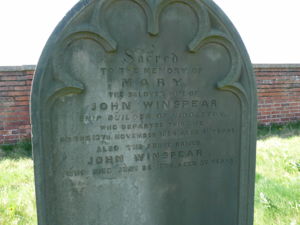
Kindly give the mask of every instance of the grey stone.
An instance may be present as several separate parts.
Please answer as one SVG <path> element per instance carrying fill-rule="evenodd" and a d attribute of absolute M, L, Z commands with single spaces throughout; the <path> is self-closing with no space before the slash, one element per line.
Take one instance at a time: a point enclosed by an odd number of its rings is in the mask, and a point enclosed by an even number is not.
<path fill-rule="evenodd" d="M 247 225 L 253 224 L 253 210 L 255 163 L 256 123 L 256 87 L 251 64 L 243 43 L 230 21 L 214 3 L 208 0 L 106 0 L 92 1 L 86 0 L 78 3 L 61 22 L 49 39 L 38 64 L 32 90 L 32 122 L 38 219 L 40 225 Z"/>

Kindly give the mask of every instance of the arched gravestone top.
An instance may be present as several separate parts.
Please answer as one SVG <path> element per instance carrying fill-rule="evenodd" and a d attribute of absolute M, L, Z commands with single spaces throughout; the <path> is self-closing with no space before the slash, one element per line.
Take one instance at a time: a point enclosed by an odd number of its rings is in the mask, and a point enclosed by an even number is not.
<path fill-rule="evenodd" d="M 33 84 L 31 106 L 38 218 L 40 225 L 152 225 L 253 225 L 253 215 L 256 127 L 256 88 L 251 64 L 244 46 L 237 32 L 222 11 L 210 0 L 86 0 L 78 3 L 61 22 L 51 36 L 40 58 Z"/>

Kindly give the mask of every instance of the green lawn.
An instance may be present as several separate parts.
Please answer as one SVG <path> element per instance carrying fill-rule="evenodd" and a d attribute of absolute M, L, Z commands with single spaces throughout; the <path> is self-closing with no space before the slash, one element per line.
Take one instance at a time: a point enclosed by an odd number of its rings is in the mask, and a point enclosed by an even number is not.
<path fill-rule="evenodd" d="M 35 197 L 34 190 L 33 167 L 33 163 L 31 159 L 27 157 L 17 157 L 17 158 L 6 157 L 0 160 L 0 225 L 32 225 L 37 224 L 36 217 Z"/>
<path fill-rule="evenodd" d="M 258 133 L 257 152 L 257 163 L 255 203 L 255 225 L 300 225 L 300 126 L 295 127 L 284 127 L 260 128 Z M 24 143 L 13 148 L 11 147 L 5 147 L 0 153 L 0 225 L 32 225 L 36 224 L 36 214 L 33 179 L 33 164 L 32 160 L 28 155 L 29 145 Z"/>
<path fill-rule="evenodd" d="M 275 136 L 263 140 L 259 140 L 257 144 L 257 156 L 256 179 L 255 208 L 255 225 L 300 225 L 300 136 L 281 137 Z"/>

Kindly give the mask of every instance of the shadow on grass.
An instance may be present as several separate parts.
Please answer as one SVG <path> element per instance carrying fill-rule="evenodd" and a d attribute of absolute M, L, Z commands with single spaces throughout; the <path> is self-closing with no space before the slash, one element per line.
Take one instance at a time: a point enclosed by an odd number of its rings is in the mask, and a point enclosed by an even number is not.
<path fill-rule="evenodd" d="M 15 159 L 15 160 L 23 158 L 32 158 L 32 148 L 31 141 L 29 140 L 24 140 L 16 144 L 5 145 L 1 145 L 0 148 L 0 161 L 6 159 Z"/>
<path fill-rule="evenodd" d="M 300 136 L 300 121 L 283 125 L 274 124 L 267 126 L 261 126 L 263 125 L 258 126 L 257 135 L 257 140 L 263 140 L 272 136 L 278 136 L 282 138 L 289 138 L 295 136 Z"/>

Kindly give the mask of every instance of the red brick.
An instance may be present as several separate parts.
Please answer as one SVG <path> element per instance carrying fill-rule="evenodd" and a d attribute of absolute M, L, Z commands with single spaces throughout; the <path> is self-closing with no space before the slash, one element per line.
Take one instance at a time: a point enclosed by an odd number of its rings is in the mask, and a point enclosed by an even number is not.
<path fill-rule="evenodd" d="M 3 97 L 4 96 L 28 96 L 30 95 L 30 91 L 9 91 L 1 93 Z"/>
<path fill-rule="evenodd" d="M 17 138 L 18 136 L 19 135 L 15 135 L 9 134 L 11 135 L 4 135 L 4 139 L 7 140 L 13 140 Z"/>
<path fill-rule="evenodd" d="M 12 90 L 20 91 L 24 90 L 28 90 L 30 93 L 31 89 L 31 86 L 16 86 L 12 88 L 14 89 Z"/>
<path fill-rule="evenodd" d="M 22 75 L 22 72 L 20 71 L 0 71 L 0 76 L 5 76 L 10 75 L 11 76 Z"/>
<path fill-rule="evenodd" d="M 0 81 L 15 81 L 19 80 L 18 77 L 19 76 L 0 76 Z"/>
<path fill-rule="evenodd" d="M 29 109 L 30 111 L 29 106 L 11 106 L 9 107 L 0 107 L 0 112 L 9 112 L 13 111 L 11 112 L 24 111 L 29 111 Z"/>
<path fill-rule="evenodd" d="M 26 117 L 6 117 L 5 120 L 8 121 L 30 121 L 30 117 L 28 116 Z"/>
<path fill-rule="evenodd" d="M 30 75 L 34 75 L 35 71 L 33 70 L 27 70 L 22 72 L 24 73 L 22 74 Z"/>
<path fill-rule="evenodd" d="M 14 103 L 16 104 L 14 105 L 19 106 L 28 106 L 29 105 L 29 101 L 18 101 Z"/>
<path fill-rule="evenodd" d="M 12 87 L 0 87 L 0 91 L 2 92 L 3 91 L 10 91 L 15 90 L 15 87 L 11 86 Z M 1 95 L 2 95 L 2 94 L 1 93 Z"/>
<path fill-rule="evenodd" d="M 0 86 L 23 86 L 27 83 L 24 81 L 12 81 L 8 82 L 4 81 L 6 82 L 1 81 L 0 84 Z"/>
<path fill-rule="evenodd" d="M 29 114 L 29 112 L 27 111 L 22 111 L 18 112 L 0 112 L 0 117 L 2 118 L 4 116 L 6 117 L 19 115 L 20 116 L 28 116 Z"/>
<path fill-rule="evenodd" d="M 10 135 L 12 132 L 8 130 L 0 130 L 0 136 L 6 135 Z"/>
<path fill-rule="evenodd" d="M 10 130 L 19 129 L 20 126 L 16 125 L 14 126 L 6 126 L 5 125 L 4 130 Z"/>
<path fill-rule="evenodd" d="M 8 127 L 18 127 L 24 125 L 26 125 L 30 122 L 28 121 L 14 121 L 12 122 L 5 122 L 5 129 L 9 130 L 8 129 Z"/>
<path fill-rule="evenodd" d="M 20 126 L 20 129 L 31 129 L 31 125 L 30 124 L 28 125 L 24 125 Z"/>
<path fill-rule="evenodd" d="M 31 79 L 29 82 L 27 79 L 26 84 L 28 86 L 30 86 L 32 83 Z"/>
<path fill-rule="evenodd" d="M 0 107 L 6 107 L 13 106 L 17 103 L 13 102 L 1 102 L 0 100 Z"/>
<path fill-rule="evenodd" d="M 22 77 L 23 79 L 32 81 L 33 77 L 33 75 L 27 75 Z"/>
<path fill-rule="evenodd" d="M 15 100 L 18 101 L 29 101 L 30 100 L 30 96 L 23 96 L 21 97 L 15 97 Z"/>
<path fill-rule="evenodd" d="M 19 129 L 20 134 L 27 134 L 25 135 L 29 134 L 30 136 L 31 132 L 31 129 Z"/>

